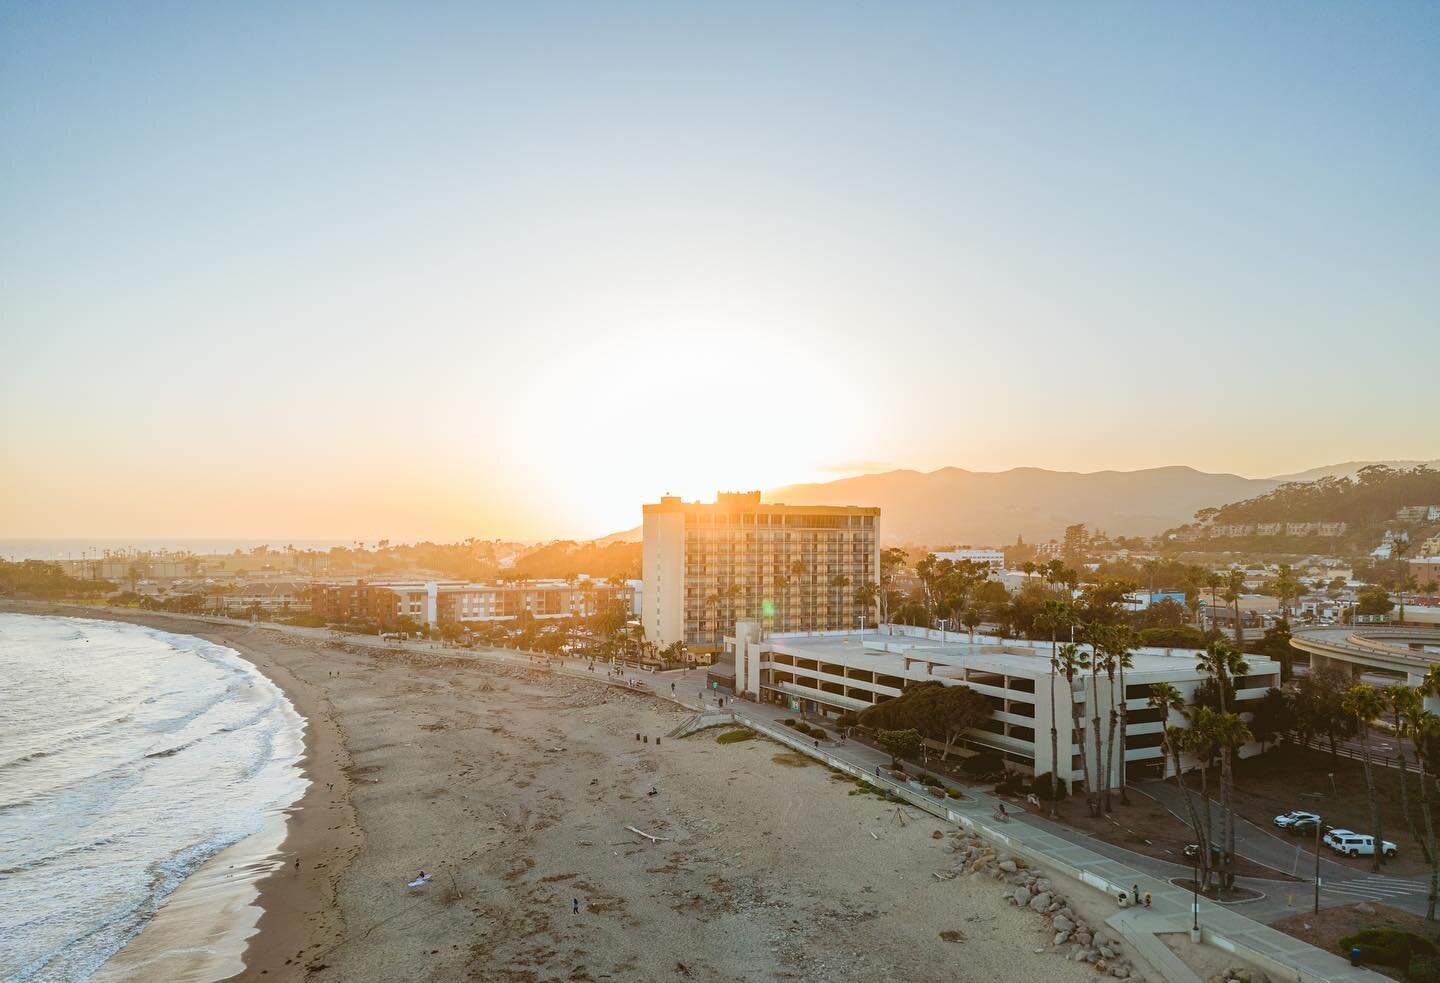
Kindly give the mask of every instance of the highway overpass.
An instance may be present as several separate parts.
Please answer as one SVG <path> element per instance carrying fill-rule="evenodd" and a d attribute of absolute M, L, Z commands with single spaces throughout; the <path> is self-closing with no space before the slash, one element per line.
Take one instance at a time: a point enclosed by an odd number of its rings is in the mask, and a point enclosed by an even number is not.
<path fill-rule="evenodd" d="M 1367 671 L 1381 672 L 1415 686 L 1431 666 L 1440 662 L 1440 629 L 1402 625 L 1298 629 L 1291 638 L 1291 646 L 1309 657 L 1312 667 L 1333 666 L 1344 667 L 1357 677 Z M 1433 698 L 1426 700 L 1432 710 L 1440 711 L 1440 699 Z"/>

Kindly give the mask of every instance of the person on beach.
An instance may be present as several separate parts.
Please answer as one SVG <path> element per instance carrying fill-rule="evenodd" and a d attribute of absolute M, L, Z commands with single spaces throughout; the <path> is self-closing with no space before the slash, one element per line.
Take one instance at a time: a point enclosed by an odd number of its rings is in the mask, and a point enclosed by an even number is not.
<path fill-rule="evenodd" d="M 572 913 L 578 915 L 579 911 L 579 905 L 578 898 L 572 898 Z"/>
<path fill-rule="evenodd" d="M 1146 892 L 1144 896 L 1144 908 L 1148 910 L 1151 906 L 1151 892 Z"/>
<path fill-rule="evenodd" d="M 1137 883 L 1136 885 L 1132 885 L 1132 890 L 1131 895 L 1137 904 L 1140 902 L 1141 896 Z"/>

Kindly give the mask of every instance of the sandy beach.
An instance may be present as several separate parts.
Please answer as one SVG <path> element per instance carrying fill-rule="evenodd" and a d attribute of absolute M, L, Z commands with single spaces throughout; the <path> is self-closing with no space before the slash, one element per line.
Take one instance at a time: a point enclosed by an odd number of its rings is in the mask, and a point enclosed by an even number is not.
<path fill-rule="evenodd" d="M 306 767 L 313 784 L 290 820 L 277 868 L 259 879 L 260 924 L 244 949 L 240 979 L 727 980 L 1021 979 L 1082 980 L 1095 972 L 1050 950 L 1042 920 L 1005 902 L 996 882 L 976 876 L 937 881 L 931 872 L 951 864 L 937 820 L 860 794 L 814 762 L 761 739 L 719 746 L 713 730 L 677 740 L 664 737 L 689 715 L 678 707 L 643 695 L 533 670 L 413 652 L 361 651 L 272 631 L 125 612 L 124 618 L 229 644 L 281 685 L 308 722 Z M 154 977 L 156 951 L 188 930 L 175 919 L 202 919 L 204 904 L 184 904 L 188 881 L 144 933 L 106 966 L 108 979 Z M 419 891 L 405 887 L 423 869 L 433 878 Z M 660 838 L 652 843 L 626 829 L 631 826 Z"/>

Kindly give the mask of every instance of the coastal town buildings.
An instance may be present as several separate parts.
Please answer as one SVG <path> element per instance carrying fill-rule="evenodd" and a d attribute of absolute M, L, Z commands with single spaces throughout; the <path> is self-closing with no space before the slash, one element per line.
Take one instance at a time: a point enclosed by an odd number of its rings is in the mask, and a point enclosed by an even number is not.
<path fill-rule="evenodd" d="M 387 626 L 406 618 L 419 624 L 441 624 L 515 620 L 525 613 L 539 620 L 591 616 L 611 606 L 619 607 L 627 617 L 634 607 L 634 589 L 629 583 L 612 583 L 583 578 L 574 581 L 560 580 L 515 581 L 487 584 L 458 581 L 392 582 L 385 581 L 314 584 L 311 590 L 311 612 L 336 622 L 368 621 Z"/>
<path fill-rule="evenodd" d="M 1012 769 L 1035 775 L 1053 772 L 1073 786 L 1083 778 L 1082 752 L 1094 767 L 1095 739 L 1090 723 L 1095 714 L 1107 723 L 1113 698 L 1118 708 L 1121 683 L 1081 673 L 1071 682 L 1051 669 L 1051 643 L 978 637 L 891 624 L 866 631 L 761 634 L 758 621 L 741 621 L 726 639 L 722 665 L 732 658 L 735 688 L 761 701 L 785 705 L 797 713 L 835 717 L 846 711 L 860 711 L 902 694 L 906 686 L 929 681 L 969 687 L 985 696 L 991 707 L 991 717 L 965 736 L 963 753 L 987 751 L 1001 753 Z M 1115 755 L 1114 780 L 1119 782 L 1122 767 L 1129 779 L 1163 775 L 1172 767 L 1161 751 L 1161 736 L 1166 723 L 1181 724 L 1178 713 L 1167 719 L 1147 705 L 1154 683 L 1171 683 L 1188 702 L 1208 676 L 1197 669 L 1197 650 L 1142 648 L 1132 652 L 1133 667 L 1125 672 L 1123 697 L 1128 721 L 1123 755 Z M 1234 682 L 1234 709 L 1248 718 L 1269 688 L 1280 685 L 1280 666 L 1273 660 L 1247 654 L 1247 674 Z M 1052 718 L 1059 732 L 1061 760 L 1052 763 L 1050 736 Z M 1261 745 L 1254 741 L 1239 750 L 1243 758 L 1260 752 Z M 1081 728 L 1071 727 L 1076 715 L 1084 722 Z"/>
<path fill-rule="evenodd" d="M 761 503 L 759 492 L 719 493 L 714 503 L 685 502 L 673 495 L 643 507 L 643 587 L 642 620 L 647 639 L 662 646 L 679 641 L 695 652 L 718 652 L 737 621 L 752 617 L 768 631 L 830 630 L 856 625 L 858 619 L 869 614 L 854 598 L 859 585 L 879 582 L 880 509 L 871 507 L 797 506 Z"/>
<path fill-rule="evenodd" d="M 938 551 L 933 554 L 938 560 L 948 560 L 954 563 L 970 562 L 980 564 L 989 568 L 992 573 L 997 573 L 1005 569 L 1005 556 L 1003 551 L 996 549 L 963 547 L 952 550 L 944 551 Z"/>

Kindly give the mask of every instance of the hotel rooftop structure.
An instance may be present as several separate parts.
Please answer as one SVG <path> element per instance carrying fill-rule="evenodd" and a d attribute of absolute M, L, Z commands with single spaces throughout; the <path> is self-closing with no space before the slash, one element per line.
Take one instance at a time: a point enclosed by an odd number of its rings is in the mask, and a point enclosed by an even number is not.
<path fill-rule="evenodd" d="M 1052 673 L 1050 642 L 1016 641 L 946 632 L 895 625 L 865 631 L 766 634 L 762 639 L 759 623 L 742 621 L 725 641 L 726 653 L 735 660 L 735 691 L 813 715 L 836 716 L 845 711 L 859 711 L 902 694 L 906 686 L 928 681 L 968 686 L 987 698 L 992 716 L 964 740 L 965 753 L 1000 752 L 1013 770 L 1038 775 L 1052 772 L 1050 732 L 1052 692 L 1060 744 L 1058 778 L 1077 787 L 1083 778 L 1082 750 L 1094 763 L 1094 745 L 1090 722 L 1097 708 L 1106 734 L 1112 698 L 1107 676 L 1076 675 L 1073 691 L 1063 675 Z M 1178 713 L 1167 720 L 1147 705 L 1153 683 L 1172 683 L 1188 701 L 1207 676 L 1196 669 L 1197 650 L 1146 648 L 1132 652 L 1133 667 L 1125 672 L 1125 702 L 1128 725 L 1123 760 L 1116 754 L 1114 781 L 1119 782 L 1122 767 L 1130 779 L 1164 774 L 1171 763 L 1164 761 L 1160 738 L 1166 723 L 1182 723 Z M 1280 684 L 1280 666 L 1274 660 L 1247 655 L 1248 674 L 1235 682 L 1235 710 L 1247 718 L 1268 689 Z M 1258 742 L 1241 749 L 1242 758 L 1260 752 Z M 1071 717 L 1080 715 L 1083 727 L 1072 734 Z M 1118 677 L 1114 689 L 1118 706 Z"/>
<path fill-rule="evenodd" d="M 856 589 L 865 582 L 879 582 L 879 509 L 874 507 L 794 506 L 761 503 L 759 491 L 718 494 L 715 503 L 684 502 L 673 495 L 643 507 L 643 576 L 642 621 L 648 639 L 663 646 L 681 640 L 694 652 L 719 652 L 739 619 L 754 618 L 771 631 L 817 631 L 857 627 L 867 613 L 855 600 Z"/>

